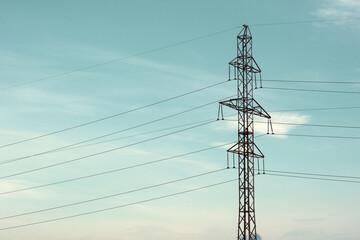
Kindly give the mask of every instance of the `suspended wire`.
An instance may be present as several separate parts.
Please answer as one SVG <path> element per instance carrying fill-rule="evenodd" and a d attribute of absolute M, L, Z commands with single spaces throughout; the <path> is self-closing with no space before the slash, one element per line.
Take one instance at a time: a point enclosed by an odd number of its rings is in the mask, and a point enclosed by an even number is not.
<path fill-rule="evenodd" d="M 243 26 L 238 26 L 226 29 L 216 32 L 204 35 L 190 39 L 182 41 L 156 48 L 140 52 L 130 55 L 98 63 L 86 66 L 72 70 L 59 73 L 40 78 L 34 80 L 26 81 L 11 85 L 0 88 L 0 91 L 22 86 L 27 85 L 33 83 L 68 75 L 86 70 L 114 63 L 129 59 L 143 55 L 149 54 L 155 52 L 174 47 L 191 42 L 218 35 L 227 32 L 237 29 L 241 28 Z M 335 19 L 313 20 L 285 22 L 265 23 L 251 24 L 248 26 L 261 26 L 282 25 L 299 24 L 308 23 L 325 22 L 348 21 L 355 20 L 359 20 L 360 18 L 344 18 L 340 19 Z"/>
<path fill-rule="evenodd" d="M 302 83 L 319 84 L 355 84 L 360 84 L 360 82 L 356 81 L 344 81 L 346 82 L 338 81 L 323 81 L 305 80 L 278 80 L 272 79 L 274 80 L 266 79 L 262 79 L 262 81 L 269 82 L 278 82 L 295 83 Z"/>
<path fill-rule="evenodd" d="M 338 136 L 324 135 L 300 134 L 283 134 L 275 133 L 271 135 L 274 136 L 289 136 L 300 137 L 304 137 L 321 138 L 325 138 L 342 139 L 354 139 L 359 140 L 360 138 L 360 137 L 350 136 Z"/>
<path fill-rule="evenodd" d="M 261 89 L 281 90 L 290 91 L 298 91 L 315 92 L 332 93 L 350 94 L 360 94 L 360 92 L 356 91 L 346 91 L 330 90 L 312 89 L 307 89 L 291 88 L 287 88 L 269 87 L 263 87 Z"/>
<path fill-rule="evenodd" d="M 162 199 L 183 194 L 191 192 L 224 184 L 236 181 L 239 179 L 233 179 L 226 181 L 217 183 L 184 191 L 153 198 L 148 199 L 135 202 L 107 208 L 91 211 L 86 212 L 62 217 L 49 219 L 47 220 L 18 225 L 11 226 L 9 227 L 5 227 L 0 229 L 2 231 L 29 226 L 47 223 L 62 220 L 93 214 L 112 210 L 130 206 L 138 204 Z M 267 173 L 265 174 L 260 174 L 255 176 L 277 176 L 295 178 L 306 179 L 326 181 L 338 182 L 353 183 L 360 183 L 360 181 L 355 181 L 339 179 L 324 178 L 314 177 L 299 176 L 280 174 Z M 45 210 L 39 210 L 32 213 L 24 213 L 24 215 L 27 215 L 42 211 L 47 211 Z M 16 216 L 14 214 L 13 216 L 5 217 L 3 218 L 12 218 Z M 323 175 L 322 173 L 317 175 Z M 19 217 L 22 214 L 18 214 Z M 282 171 L 277 171 L 280 172 Z M 350 176 L 345 176 L 348 177 Z M 48 211 L 51 209 L 47 210 Z"/>
<path fill-rule="evenodd" d="M 212 118 L 210 119 L 192 122 L 188 123 L 160 129 L 146 132 L 135 134 L 117 138 L 112 139 L 88 144 L 80 145 L 81 146 L 69 147 L 64 149 L 58 150 L 56 152 L 60 151 L 64 151 L 76 149 L 91 146 L 106 143 L 121 140 L 135 137 L 142 136 L 154 133 L 161 132 L 165 131 L 182 127 L 196 124 L 200 123 L 207 122 L 214 120 L 214 118 Z"/>
<path fill-rule="evenodd" d="M 320 180 L 325 181 L 342 182 L 351 183 L 355 183 L 360 184 L 360 181 L 346 180 L 340 179 L 322 178 L 316 177 L 298 176 L 290 175 L 280 174 L 266 173 L 265 175 L 279 176 L 284 177 L 298 178 L 305 179 Z M 261 174 L 259 175 L 263 175 L 265 174 Z"/>
<path fill-rule="evenodd" d="M 360 126 L 353 126 L 337 125 L 320 124 L 309 124 L 301 123 L 303 124 L 295 123 L 290 123 L 276 122 L 272 122 L 273 124 L 284 125 L 288 125 L 301 126 L 318 127 L 335 128 L 344 128 L 355 129 L 359 129 L 360 127 Z M 263 123 L 265 123 L 264 121 Z"/>
<path fill-rule="evenodd" d="M 176 99 L 182 97 L 213 87 L 226 83 L 229 80 L 226 80 L 204 87 L 172 97 L 156 102 L 139 107 L 131 109 L 126 111 L 101 118 L 91 121 L 80 124 L 70 127 L 59 130 L 45 134 L 18 141 L 0 146 L 0 148 L 3 148 L 11 146 L 30 141 L 41 138 L 60 133 L 67 131 L 85 126 L 99 122 L 106 120 L 123 115 L 143 109 L 159 104 Z"/>
<path fill-rule="evenodd" d="M 233 179 L 231 180 L 225 181 L 196 188 L 193 188 L 189 190 L 174 193 L 144 200 L 139 201 L 121 205 L 101 209 L 82 213 L 56 218 L 49 219 L 47 220 L 29 223 L 26 224 L 16 225 L 8 227 L 0 228 L 0 231 L 18 228 L 35 225 L 52 222 L 67 219 L 83 216 L 98 213 L 112 210 L 126 207 L 138 204 L 149 202 L 166 198 L 170 197 L 184 194 L 200 190 L 217 186 L 236 181 L 239 179 Z"/>
<path fill-rule="evenodd" d="M 136 137 L 146 135 L 158 132 L 166 131 L 172 129 L 174 129 L 182 127 L 196 124 L 200 123 L 207 122 L 214 120 L 214 118 L 210 118 L 212 119 L 200 120 L 202 121 L 196 121 L 180 125 L 172 126 L 173 127 L 164 128 L 147 132 L 130 135 L 113 139 L 87 144 L 82 145 L 73 147 L 68 147 L 63 149 L 57 150 L 54 152 L 71 150 L 85 147 L 92 146 L 105 143 L 121 140 Z M 234 116 L 236 115 L 228 115 L 230 116 L 225 116 L 227 117 Z M 1 166 L 1 161 L 0 164 Z"/>
<path fill-rule="evenodd" d="M 46 187 L 65 183 L 81 180 L 85 179 L 104 175 L 117 172 L 140 167 L 153 164 L 171 160 L 182 157 L 198 153 L 207 151 L 225 146 L 231 144 L 233 144 L 233 142 L 229 142 L 229 143 L 222 144 L 210 147 L 197 150 L 169 157 L 158 159 L 156 160 L 143 163 L 131 165 L 126 167 L 119 168 L 106 171 L 92 174 L 74 178 L 70 179 L 63 180 L 51 183 L 44 184 L 20 189 L 13 190 L 5 192 L 0 192 L 0 195 L 10 194 L 29 190 Z M 259 136 L 254 136 L 257 137 Z"/>
<path fill-rule="evenodd" d="M 291 174 L 300 175 L 317 176 L 324 177 L 341 178 L 358 179 L 360 179 L 360 177 L 356 176 L 340 175 L 326 174 L 314 173 L 302 172 L 286 171 L 274 170 L 270 170 L 266 169 L 266 172 L 275 173 L 280 173 Z"/>
<path fill-rule="evenodd" d="M 301 126 L 318 127 L 335 128 L 343 128 L 356 129 L 360 129 L 360 126 L 353 126 L 337 125 L 319 124 L 314 124 L 298 123 L 280 122 L 276 122 L 272 121 L 272 124 L 279 125 L 288 125 Z M 239 120 L 233 119 L 224 119 L 222 120 L 229 121 L 235 121 L 237 122 Z M 256 123 L 262 123 L 266 124 L 269 122 L 259 121 L 253 121 Z"/>
<path fill-rule="evenodd" d="M 211 121 L 211 119 L 193 122 L 186 124 L 157 130 L 138 134 L 123 137 L 89 144 L 79 145 L 81 144 L 92 141 L 119 133 L 123 132 L 139 127 L 149 124 L 154 122 L 163 120 L 165 118 L 161 118 L 152 121 L 141 124 L 105 135 L 79 142 L 58 148 L 38 153 L 17 158 L 4 160 L 0 161 L 0 165 L 1 165 L 21 160 L 46 154 L 60 151 L 64 151 L 91 146 L 113 141 L 134 137 L 167 130 L 180 127 L 208 121 Z M 274 124 L 292 125 L 307 126 L 321 127 L 338 128 L 351 128 L 356 129 L 360 128 L 360 127 L 356 126 L 329 125 L 317 124 L 305 124 L 291 123 L 271 122 Z M 299 111 L 329 110 L 348 109 L 356 108 L 360 108 L 360 107 L 338 107 L 336 108 L 324 108 L 306 109 L 302 109 L 286 110 L 270 111 L 273 112 Z M 233 119 L 222 119 L 228 121 L 238 121 Z M 177 113 L 176 112 L 175 116 L 184 113 L 184 111 L 181 112 Z M 175 115 L 170 115 L 165 117 L 166 118 L 173 117 Z M 238 116 L 235 114 L 226 117 Z M 259 121 L 253 121 L 260 123 L 266 123 Z M 208 104 L 214 103 L 219 101 L 215 101 Z M 185 112 L 189 112 L 186 109 Z"/>
<path fill-rule="evenodd" d="M 302 111 L 315 111 L 332 110 L 341 110 L 356 109 L 360 109 L 360 106 L 355 106 L 351 107 L 335 107 L 321 108 L 317 108 L 301 109 L 291 109 L 279 110 L 269 111 L 272 113 L 281 112 L 285 112 Z"/>
<path fill-rule="evenodd" d="M 292 136 L 313 137 L 332 138 L 340 138 L 355 139 L 359 139 L 358 137 L 340 136 L 332 136 L 314 135 L 308 135 L 290 134 L 275 134 L 277 135 Z M 19 158 L 16 159 L 6 160 L 0 163 L 0 165 L 12 162 L 17 161 L 31 157 L 36 156 L 38 156 L 47 153 L 52 152 L 59 149 L 56 149 L 49 151 L 32 155 Z M 324 125 L 316 125 L 306 124 L 309 126 L 315 126 L 340 127 L 354 128 L 358 128 L 359 127 L 343 126 Z M 86 159 L 89 156 L 85 156 Z M 334 109 L 338 109 L 340 108 L 336 108 Z M 286 124 L 288 123 L 284 123 L 282 124 Z M 83 159 L 82 157 L 79 159 Z M 69 161 L 72 162 L 72 160 Z M 335 108 L 330 108 L 333 109 Z M 306 109 L 309 110 L 311 109 Z M 64 148 L 66 147 L 61 147 Z M 312 110 L 314 110 L 313 108 Z M 317 110 L 319 110 L 318 108 Z M 305 125 L 304 123 L 303 125 Z M 121 146 L 120 148 L 122 148 Z M 107 152 L 106 150 L 105 152 Z M 102 151 L 101 153 L 103 153 Z M 95 155 L 97 155 L 96 153 Z M 6 177 L 8 177 L 7 175 Z M 1 180 L 1 176 L 0 178 Z"/>
<path fill-rule="evenodd" d="M 168 136 L 191 129 L 209 124 L 217 120 L 212 120 L 214 121 L 204 123 L 190 127 L 176 131 L 161 135 L 147 139 L 137 142 L 110 149 L 92 154 L 68 160 L 59 162 L 59 163 L 52 164 L 41 167 L 35 168 L 33 169 L 20 172 L 11 174 L 9 175 L 1 176 L 0 179 L 3 179 L 7 178 L 26 174 L 50 168 L 56 167 L 62 165 L 68 164 L 74 162 L 85 159 L 111 152 L 133 146 L 143 143 L 151 141 Z"/>
<path fill-rule="evenodd" d="M 51 153 L 54 153 L 60 150 L 67 149 L 75 146 L 93 141 L 120 133 L 140 127 L 147 125 L 167 119 L 186 113 L 191 111 L 196 110 L 215 103 L 224 99 L 226 99 L 233 96 L 228 96 L 230 97 L 225 98 L 205 104 L 192 108 L 173 114 L 163 117 L 147 122 L 136 125 L 128 128 L 113 132 L 103 135 L 96 137 L 71 144 L 57 148 L 38 153 L 25 156 L 12 159 L 9 159 L 1 161 L 0 164 L 1 165 L 26 159 L 43 155 Z M 215 121 L 214 119 L 210 122 Z"/>
<path fill-rule="evenodd" d="M 50 79 L 62 76 L 68 75 L 90 69 L 114 63 L 139 56 L 148 54 L 166 49 L 174 47 L 180 45 L 195 41 L 214 36 L 227 32 L 240 28 L 242 26 L 237 26 L 230 28 L 226 29 L 216 32 L 204 35 L 190 39 L 182 41 L 156 48 L 140 52 L 130 55 L 102 62 L 96 64 L 90 65 L 72 70 L 55 74 L 41 78 L 40 78 L 33 80 L 21 82 L 20 83 L 1 88 L 0 87 L 0 91 L 1 91 L 21 86 L 26 85 L 33 83 Z"/>
<path fill-rule="evenodd" d="M 284 22 L 263 23 L 253 24 L 248 25 L 252 27 L 261 26 L 266 26 L 283 25 L 287 25 L 300 24 L 313 23 L 330 22 L 347 21 L 360 20 L 360 17 L 355 17 L 353 18 L 343 18 L 331 19 L 313 20 L 292 21 Z"/>
<path fill-rule="evenodd" d="M 228 168 L 221 168 L 223 169 L 219 169 L 212 171 L 206 172 L 204 173 L 191 176 L 170 181 L 165 182 L 136 189 L 122 192 L 108 195 L 95 198 L 76 202 L 71 203 L 63 205 L 47 208 L 18 214 L 2 217 L 0 217 L 0 220 L 8 219 L 23 216 L 54 210 L 78 205 L 101 200 L 106 199 L 137 192 L 146 190 L 175 183 L 195 178 L 204 176 L 226 170 Z"/>
<path fill-rule="evenodd" d="M 68 207 L 87 203 L 101 200 L 115 197 L 132 193 L 150 189 L 178 182 L 211 174 L 226 170 L 228 168 L 223 168 L 203 173 L 175 180 L 149 186 L 127 191 L 108 195 L 86 200 L 76 202 L 68 204 L 38 210 L 17 214 L 7 216 L 3 217 L 0 217 L 0 221 L 1 220 L 12 218 L 29 215 L 59 209 Z M 310 177 L 298 176 L 279 174 L 274 174 L 268 172 L 284 173 L 299 175 L 305 175 L 327 177 L 341 178 L 345 178 L 360 179 L 360 177 L 347 176 L 333 175 L 324 174 L 304 173 L 284 171 L 266 170 L 266 175 L 282 176 L 302 178 L 308 179 L 332 181 L 354 183 L 360 183 L 360 181 L 337 179 L 326 178 Z M 260 174 L 263 175 L 265 174 Z"/>

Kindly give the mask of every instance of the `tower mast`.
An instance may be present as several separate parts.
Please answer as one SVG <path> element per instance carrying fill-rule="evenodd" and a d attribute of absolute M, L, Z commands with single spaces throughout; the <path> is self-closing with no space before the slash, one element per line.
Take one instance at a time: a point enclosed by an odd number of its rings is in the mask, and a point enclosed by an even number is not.
<path fill-rule="evenodd" d="M 257 240 L 255 214 L 254 189 L 254 173 L 255 159 L 259 160 L 265 157 L 254 142 L 254 115 L 266 118 L 268 119 L 268 130 L 271 125 L 271 117 L 258 103 L 253 97 L 254 82 L 256 89 L 257 83 L 257 75 L 260 80 L 260 88 L 261 86 L 261 70 L 253 57 L 252 40 L 252 36 L 249 27 L 243 24 L 243 28 L 237 36 L 237 56 L 229 62 L 229 81 L 233 67 L 234 81 L 236 78 L 237 84 L 237 98 L 227 100 L 220 102 L 221 113 L 223 105 L 235 109 L 238 113 L 238 132 L 237 130 L 238 142 L 227 150 L 228 158 L 228 168 L 229 166 L 229 156 L 233 155 L 235 169 L 235 159 L 237 159 L 239 196 L 238 235 L 237 240 Z"/>

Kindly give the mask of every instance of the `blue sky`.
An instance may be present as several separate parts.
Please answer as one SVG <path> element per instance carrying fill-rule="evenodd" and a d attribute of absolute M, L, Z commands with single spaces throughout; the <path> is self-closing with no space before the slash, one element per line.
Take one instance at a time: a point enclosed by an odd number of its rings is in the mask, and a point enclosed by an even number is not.
<path fill-rule="evenodd" d="M 263 79 L 330 81 L 360 81 L 360 46 L 360 21 L 343 21 L 280 25 L 260 25 L 256 24 L 360 17 L 360 2 L 356 0 L 252 1 L 178 1 L 174 0 L 94 1 L 21 1 L 13 0 L 0 2 L 0 80 L 0 88 L 66 72 L 236 27 L 249 23 L 253 37 L 254 57 L 261 68 Z M 236 37 L 241 27 L 221 34 L 108 64 L 0 91 L 1 127 L 0 145 L 14 142 L 62 129 L 158 101 L 225 80 L 228 76 L 228 62 L 236 56 Z M 0 239 L 105 240 L 220 239 L 235 239 L 237 222 L 237 183 L 233 182 L 200 191 L 92 215 L 0 232 Z M 300 179 L 261 175 L 256 177 L 256 212 L 258 232 L 263 240 L 287 239 L 351 240 L 360 239 L 360 210 L 360 192 L 358 184 Z M 141 167 L 79 181 L 0 196 L 1 217 L 57 206 L 139 188 L 220 169 L 226 166 L 226 147 Z M 4 192 L 63 180 L 128 166 L 206 148 L 236 140 L 236 128 L 232 122 L 221 121 L 127 148 L 53 168 L 22 175 L 0 179 L 0 192 Z M 275 170 L 359 176 L 359 140 L 292 137 L 282 136 L 263 136 L 255 141 L 266 157 L 266 168 Z M 0 149 L 2 160 L 18 158 L 92 138 L 166 116 L 227 97 L 236 93 L 231 82 L 177 99 L 84 127 L 17 145 Z M 359 94 L 345 94 L 283 91 L 267 89 L 259 89 L 254 92 L 255 99 L 272 115 L 274 122 L 281 122 L 359 126 L 359 109 L 324 111 L 307 111 L 275 112 L 279 110 L 292 109 L 339 107 L 359 107 Z M 67 208 L 15 218 L 0 220 L 0 228 L 24 224 L 121 205 L 195 188 L 236 178 L 236 170 L 226 170 L 217 173 L 135 193 Z M 8 164 L 1 165 L 0 177 L 118 147 L 176 130 L 124 139 L 78 149 L 53 153 Z M 112 139 L 217 117 L 217 103 L 203 108 L 107 138 Z M 359 136 L 359 129 L 320 128 L 297 126 L 274 125 L 274 133 Z M 360 85 L 330 84 L 280 83 L 263 81 L 264 87 L 307 88 L 346 91 L 360 91 Z M 263 134 L 266 126 L 256 123 L 256 134 Z M 235 114 L 231 109 L 225 109 L 225 115 Z"/>

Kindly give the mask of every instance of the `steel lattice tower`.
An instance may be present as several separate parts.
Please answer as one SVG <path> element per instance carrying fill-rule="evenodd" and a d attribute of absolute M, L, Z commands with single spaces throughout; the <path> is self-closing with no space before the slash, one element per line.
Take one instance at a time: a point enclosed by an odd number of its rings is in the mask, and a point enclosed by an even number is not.
<path fill-rule="evenodd" d="M 239 160 L 237 164 L 239 181 L 239 205 L 238 228 L 237 240 L 257 240 L 255 214 L 254 191 L 254 186 L 255 158 L 257 161 L 259 170 L 259 160 L 265 157 L 254 142 L 254 115 L 267 118 L 268 120 L 268 130 L 271 126 L 271 117 L 258 103 L 253 97 L 254 82 L 257 89 L 256 79 L 258 74 L 260 78 L 260 88 L 261 86 L 261 71 L 258 65 L 252 55 L 252 36 L 248 26 L 243 24 L 243 28 L 237 37 L 237 56 L 229 62 L 229 81 L 231 76 L 232 67 L 234 71 L 234 78 L 237 82 L 237 98 L 227 100 L 220 102 L 219 109 L 222 115 L 222 105 L 235 109 L 238 113 L 238 142 L 227 150 L 227 165 L 229 169 L 229 155 L 233 157 L 233 166 L 235 169 L 235 159 Z"/>

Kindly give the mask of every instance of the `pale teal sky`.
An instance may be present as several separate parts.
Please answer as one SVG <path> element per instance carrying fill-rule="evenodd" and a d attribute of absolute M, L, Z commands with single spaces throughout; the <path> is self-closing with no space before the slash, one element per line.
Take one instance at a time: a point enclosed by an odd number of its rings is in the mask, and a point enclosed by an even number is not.
<path fill-rule="evenodd" d="M 253 37 L 254 57 L 261 68 L 263 79 L 334 81 L 360 81 L 360 21 L 348 21 L 279 25 L 259 25 L 255 24 L 360 17 L 360 0 L 251 1 L 247 0 L 203 1 L 156 0 L 110 1 L 32 1 L 2 0 L 0 4 L 0 88 L 61 73 L 154 49 L 249 23 Z M 225 80 L 228 76 L 228 62 L 236 56 L 236 37 L 241 27 L 221 34 L 94 68 L 0 91 L 1 129 L 0 145 L 62 129 L 144 105 Z M 235 239 L 237 222 L 237 183 L 233 182 L 204 190 L 106 212 L 0 232 L 0 239 L 45 240 L 168 240 Z M 358 184 L 289 178 L 262 175 L 256 177 L 256 207 L 257 229 L 262 240 L 298 240 L 307 239 L 330 240 L 360 240 L 360 204 L 360 189 Z M 17 214 L 94 198 L 182 178 L 226 167 L 226 147 L 159 163 L 79 181 L 0 196 L 0 218 Z M 236 128 L 229 122 L 214 123 L 146 143 L 53 168 L 0 180 L 0 193 L 105 171 L 189 152 L 236 140 Z M 266 168 L 273 170 L 359 176 L 360 140 L 265 136 L 255 140 L 266 157 Z M 236 93 L 233 83 L 227 83 L 191 95 L 81 128 L 18 145 L 0 149 L 2 161 L 33 154 L 113 132 L 221 99 Z M 273 116 L 273 121 L 299 123 L 359 126 L 360 109 L 324 111 L 273 112 L 277 110 L 337 107 L 360 107 L 359 94 L 345 94 L 280 91 L 260 88 L 254 92 L 255 99 Z M 236 178 L 236 170 L 228 170 L 201 177 L 123 196 L 67 208 L 15 218 L 0 220 L 0 228 L 36 222 L 130 203 L 203 186 Z M 162 134 L 157 133 L 74 150 L 54 153 L 1 166 L 0 177 L 129 144 Z M 107 138 L 111 139 L 217 117 L 217 103 L 198 110 Z M 331 135 L 359 137 L 359 129 L 348 129 L 274 125 L 275 133 Z M 286 83 L 264 82 L 265 87 L 306 88 L 360 92 L 360 85 Z M 256 125 L 257 134 L 264 134 L 264 126 Z M 226 115 L 235 114 L 231 109 L 225 109 Z"/>

